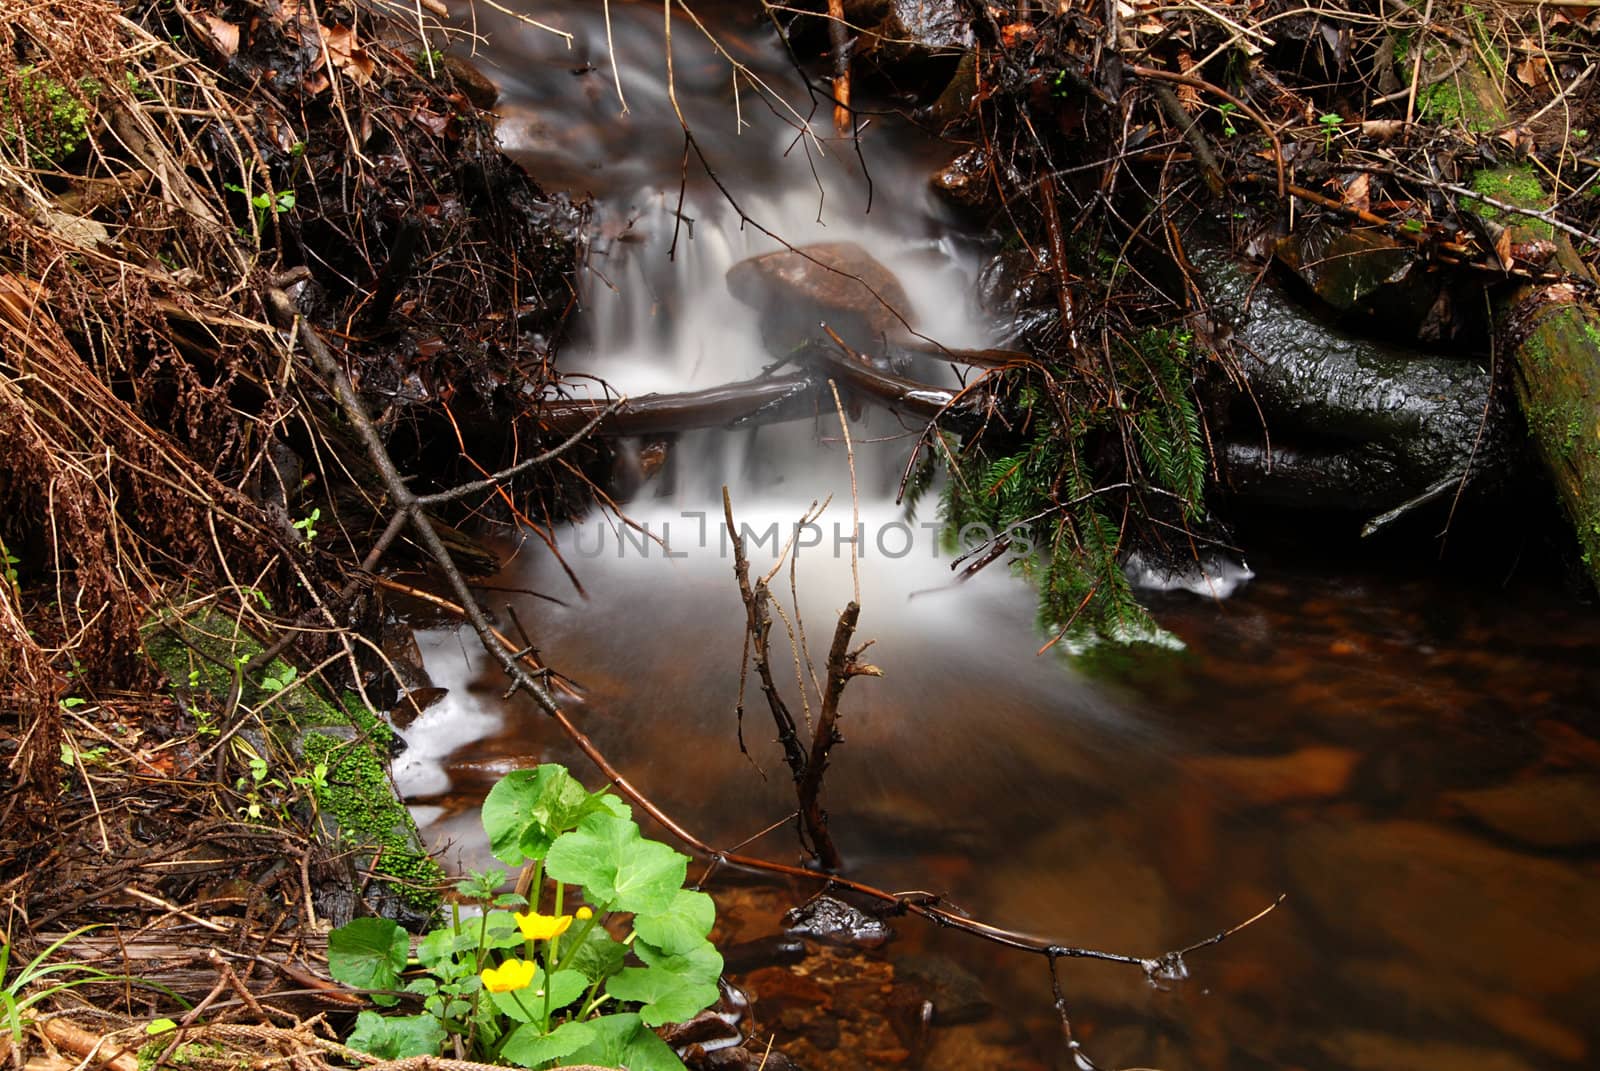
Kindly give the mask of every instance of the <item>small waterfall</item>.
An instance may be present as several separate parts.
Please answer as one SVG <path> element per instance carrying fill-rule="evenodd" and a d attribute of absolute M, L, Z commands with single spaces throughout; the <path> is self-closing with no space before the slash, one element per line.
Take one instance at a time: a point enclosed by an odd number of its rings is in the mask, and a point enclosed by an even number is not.
<path fill-rule="evenodd" d="M 711 836 L 749 833 L 749 814 L 776 815 L 793 806 L 758 686 L 747 686 L 744 734 L 764 780 L 741 754 L 734 719 L 744 621 L 720 497 L 725 484 L 757 574 L 793 543 L 796 572 L 772 577 L 786 616 L 773 650 L 794 707 L 811 674 L 787 649 L 792 634 L 820 668 L 837 613 L 854 594 L 851 547 L 859 554 L 862 641 L 877 637 L 872 654 L 887 676 L 851 686 L 846 745 L 835 758 L 828 789 L 845 842 L 861 853 L 888 847 L 873 829 L 932 831 L 949 825 L 950 803 L 970 814 L 1047 811 L 1101 780 L 1090 754 L 1123 745 L 1138 730 L 1125 713 L 1053 658 L 1035 658 L 1034 592 L 999 563 L 962 582 L 941 545 L 931 493 L 915 512 L 894 502 L 920 427 L 867 404 L 849 412 L 861 522 L 853 543 L 851 477 L 837 412 L 825 394 L 812 416 L 782 424 L 680 433 L 667 447 L 667 466 L 624 505 L 626 523 L 601 510 L 553 533 L 565 564 L 581 577 L 588 598 L 577 597 L 556 558 L 532 540 L 499 583 L 564 600 L 524 603 L 520 611 L 549 662 L 584 684 L 587 732 L 642 785 Z M 988 344 L 974 296 L 978 252 L 943 215 L 926 179 L 948 148 L 891 123 L 868 122 L 859 153 L 849 141 L 812 144 L 744 87 L 737 130 L 725 63 L 688 36 L 677 53 L 680 100 L 710 163 L 737 203 L 735 207 L 692 157 L 682 178 L 683 142 L 660 69 L 658 9 L 612 6 L 631 115 L 619 122 L 597 10 L 568 10 L 550 18 L 578 36 L 572 54 L 526 30 L 520 45 L 545 61 L 525 60 L 510 88 L 511 102 L 534 101 L 537 116 L 508 124 L 508 147 L 537 174 L 578 175 L 597 195 L 590 262 L 576 334 L 560 356 L 573 394 L 681 392 L 752 379 L 778 360 L 765 348 L 757 312 L 730 295 L 724 276 L 741 259 L 781 249 L 784 243 L 856 242 L 898 276 L 919 331 L 951 348 Z M 435 682 L 468 693 L 467 714 L 493 689 L 493 669 L 449 639 L 433 636 Z M 582 763 L 559 742 L 512 717 L 499 736 L 456 755 L 501 766 L 538 734 L 538 756 Z M 764 81 L 802 102 L 806 97 L 775 41 L 767 51 L 740 55 Z M 408 738 L 460 737 L 447 699 L 410 727 Z M 396 764 L 400 782 L 436 790 L 434 747 Z M 572 107 L 548 103 L 590 65 Z M 601 141 L 600 131 L 637 143 L 637 153 Z M 831 497 L 827 513 L 801 529 L 800 518 Z M 925 360 L 915 374 L 933 379 L 942 367 Z M 470 824 L 437 828 L 469 837 Z"/>

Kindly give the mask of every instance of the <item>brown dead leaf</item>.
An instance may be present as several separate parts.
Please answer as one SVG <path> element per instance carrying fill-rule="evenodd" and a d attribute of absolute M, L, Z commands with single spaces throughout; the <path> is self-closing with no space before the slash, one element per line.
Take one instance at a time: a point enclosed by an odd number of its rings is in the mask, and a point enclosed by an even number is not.
<path fill-rule="evenodd" d="M 1532 88 L 1540 88 L 1548 82 L 1547 68 L 1548 62 L 1543 55 L 1528 55 L 1516 67 L 1517 78 L 1525 85 Z"/>
<path fill-rule="evenodd" d="M 1370 184 L 1369 175 L 1364 172 L 1356 175 L 1344 188 L 1342 195 L 1343 203 L 1347 206 L 1360 211 L 1370 211 L 1370 203 L 1369 188 Z"/>
<path fill-rule="evenodd" d="M 1202 104 L 1198 88 L 1187 84 L 1179 84 L 1176 89 L 1176 97 L 1186 112 L 1193 114 L 1197 112 Z M 1194 65 L 1194 58 L 1191 52 L 1185 48 L 1180 48 L 1177 55 L 1178 69 L 1184 71 L 1191 69 Z"/>
<path fill-rule="evenodd" d="M 334 69 L 343 71 L 355 84 L 364 84 L 372 79 L 375 69 L 375 63 L 364 47 L 358 44 L 354 27 L 337 26 L 322 29 L 323 39 L 331 65 Z"/>
<path fill-rule="evenodd" d="M 1363 135 L 1382 141 L 1390 140 L 1403 131 L 1405 124 L 1403 120 L 1366 120 L 1361 123 L 1360 130 Z"/>
<path fill-rule="evenodd" d="M 1502 230 L 1495 243 L 1495 252 L 1503 270 L 1508 272 L 1512 269 L 1515 259 L 1513 249 L 1512 228 L 1507 227 Z"/>
<path fill-rule="evenodd" d="M 237 53 L 240 41 L 240 29 L 238 25 L 226 21 L 214 15 L 208 13 L 201 16 L 214 43 L 220 52 L 227 58 L 233 58 Z"/>

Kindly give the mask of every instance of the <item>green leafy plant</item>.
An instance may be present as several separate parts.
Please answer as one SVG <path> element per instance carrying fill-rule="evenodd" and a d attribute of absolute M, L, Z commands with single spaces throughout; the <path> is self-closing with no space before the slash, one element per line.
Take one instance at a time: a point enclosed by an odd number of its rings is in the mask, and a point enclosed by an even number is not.
<path fill-rule="evenodd" d="M 481 915 L 464 919 L 457 905 L 449 923 L 420 938 L 413 957 L 406 932 L 388 919 L 359 919 L 332 932 L 329 941 L 329 971 L 341 982 L 368 990 L 379 1007 L 394 1007 L 402 991 L 423 996 L 424 1011 L 414 1015 L 363 1011 L 347 1043 L 386 1060 L 439 1054 L 452 1038 L 474 1059 L 537 1068 L 566 1064 L 594 1064 L 643 1071 L 681 1071 L 683 1064 L 651 1028 L 688 1019 L 717 1000 L 722 960 L 707 938 L 715 918 L 710 897 L 683 887 L 688 857 L 642 835 L 626 804 L 609 792 L 589 793 L 559 764 L 511 773 L 494 787 L 483 806 L 483 823 L 496 859 L 529 870 L 533 907 L 517 894 L 496 893 L 508 875 L 499 869 L 473 875 L 456 886 L 462 899 L 481 905 Z M 601 922 L 608 918 L 626 936 L 619 942 Z M 538 911 L 548 886 L 551 914 Z M 582 906 L 566 914 L 574 896 Z"/>
<path fill-rule="evenodd" d="M 1231 138 L 1237 135 L 1237 128 L 1233 122 L 1233 117 L 1237 112 L 1237 105 L 1231 102 L 1223 102 L 1218 108 L 1222 124 L 1222 131 L 1225 137 Z"/>
<path fill-rule="evenodd" d="M 290 211 L 296 206 L 296 194 L 291 190 L 279 191 L 275 196 L 265 192 L 252 195 L 248 189 L 236 183 L 226 183 L 225 189 L 246 196 L 255 210 L 257 230 L 262 232 L 265 228 L 269 213 L 279 215 Z"/>
<path fill-rule="evenodd" d="M 272 692 L 282 691 L 294 681 L 297 675 L 297 669 L 293 666 L 287 666 L 280 672 L 264 675 L 260 681 L 260 685 L 265 691 Z"/>
<path fill-rule="evenodd" d="M 1337 113 L 1330 112 L 1320 115 L 1317 120 L 1324 132 L 1324 153 L 1329 150 L 1333 133 L 1337 130 L 1344 121 L 1343 117 Z"/>
<path fill-rule="evenodd" d="M 19 584 L 19 579 L 16 566 L 21 564 L 21 559 L 12 554 L 4 542 L 0 540 L 0 575 L 9 589 L 12 599 L 20 601 Z"/>
<path fill-rule="evenodd" d="M 318 534 L 315 525 L 320 519 L 320 508 L 313 508 L 308 516 L 293 523 L 293 527 L 301 532 L 304 547 L 309 548 L 314 541 Z"/>
<path fill-rule="evenodd" d="M 47 963 L 64 944 L 99 926 L 89 925 L 74 930 L 62 936 L 14 973 L 10 969 L 12 947 L 8 940 L 0 936 L 0 1010 L 5 1026 L 10 1032 L 13 1045 L 20 1047 L 28 1020 L 27 1011 L 36 1004 L 66 990 L 97 980 L 114 980 L 115 976 L 95 968 L 76 963 Z M 44 978 L 76 971 L 82 976 L 39 988 L 38 983 Z"/>

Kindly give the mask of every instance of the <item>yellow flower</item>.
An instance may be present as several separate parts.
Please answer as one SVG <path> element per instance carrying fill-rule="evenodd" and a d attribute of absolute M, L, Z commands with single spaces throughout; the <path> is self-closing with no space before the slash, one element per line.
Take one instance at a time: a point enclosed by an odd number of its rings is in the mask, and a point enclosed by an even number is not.
<path fill-rule="evenodd" d="M 536 913 L 519 913 L 513 916 L 525 940 L 547 940 L 560 935 L 566 931 L 572 922 L 572 915 L 547 916 Z"/>
<path fill-rule="evenodd" d="M 530 985 L 538 968 L 534 963 L 514 958 L 506 961 L 498 968 L 485 968 L 480 975 L 484 988 L 491 992 L 506 992 L 523 989 Z"/>
<path fill-rule="evenodd" d="M 580 906 L 575 913 L 575 917 L 579 920 L 587 921 L 593 917 L 593 911 L 587 906 Z"/>

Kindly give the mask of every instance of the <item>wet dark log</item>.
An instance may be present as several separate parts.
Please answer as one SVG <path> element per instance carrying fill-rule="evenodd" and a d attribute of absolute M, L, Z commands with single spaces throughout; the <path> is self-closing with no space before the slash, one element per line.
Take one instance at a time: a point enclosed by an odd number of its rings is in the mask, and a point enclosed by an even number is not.
<path fill-rule="evenodd" d="M 807 346 L 798 356 L 816 367 L 818 375 L 796 375 L 743 381 L 695 392 L 646 395 L 629 400 L 599 422 L 592 434 L 603 436 L 650 435 L 746 423 L 769 424 L 813 416 L 817 410 L 816 389 L 830 376 L 849 389 L 906 416 L 931 421 L 956 399 L 956 392 L 887 372 L 831 344 Z M 532 415 L 551 433 L 566 435 L 575 432 L 606 411 L 612 403 L 600 400 L 545 400 Z M 947 417 L 971 416 L 978 403 L 962 400 Z"/>
<path fill-rule="evenodd" d="M 645 435 L 731 425 L 747 421 L 774 423 L 810 415 L 814 411 L 813 378 L 802 375 L 742 381 L 699 391 L 670 394 L 652 394 L 630 399 L 593 429 L 596 435 Z M 531 415 L 553 434 L 572 434 L 605 412 L 613 403 L 605 400 L 555 400 L 544 400 Z"/>
<path fill-rule="evenodd" d="M 1254 399 L 1241 399 L 1235 410 L 1249 418 L 1235 421 L 1226 453 L 1228 486 L 1236 495 L 1277 506 L 1310 506 L 1373 513 L 1394 509 L 1452 478 L 1486 485 L 1485 475 L 1502 473 L 1514 450 L 1501 407 L 1494 402 L 1489 374 L 1475 362 L 1432 354 L 1362 338 L 1326 323 L 1285 295 L 1269 278 L 1259 281 L 1236 261 L 1219 240 L 1192 237 L 1188 253 L 1220 331 L 1230 333 Z"/>
<path fill-rule="evenodd" d="M 1515 369 L 1515 391 L 1537 451 L 1574 527 L 1589 577 L 1600 589 L 1600 311 L 1583 301 L 1577 289 L 1565 283 L 1524 291 L 1506 318 L 1507 349 Z"/>

